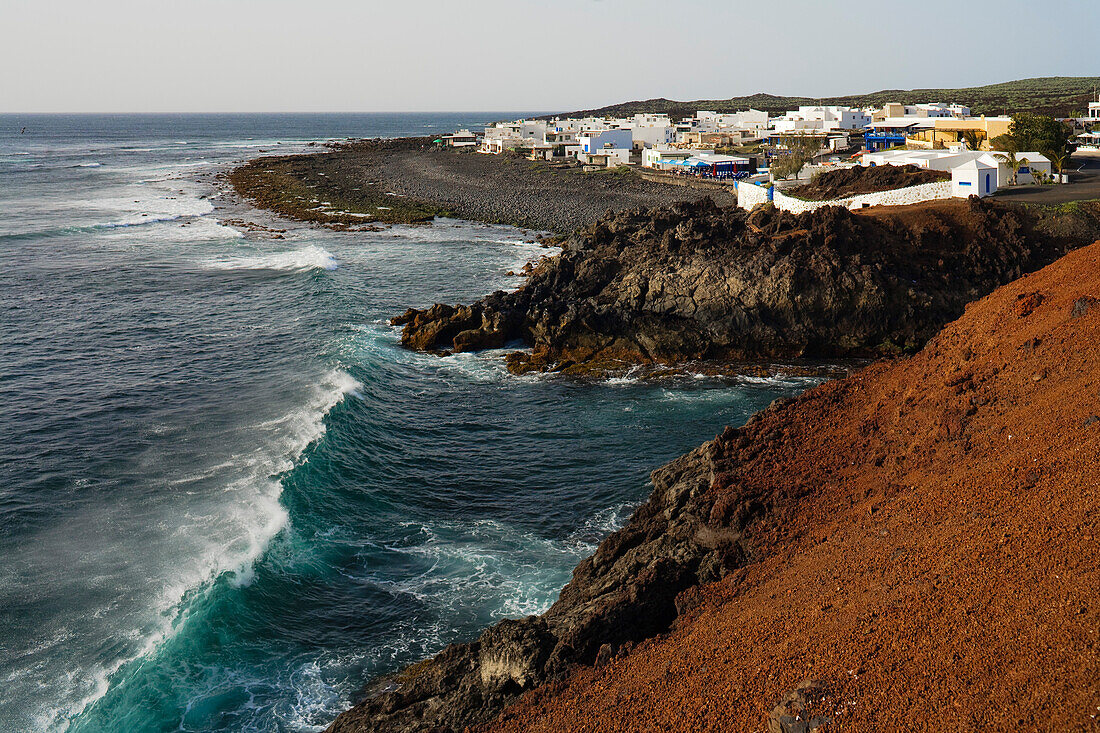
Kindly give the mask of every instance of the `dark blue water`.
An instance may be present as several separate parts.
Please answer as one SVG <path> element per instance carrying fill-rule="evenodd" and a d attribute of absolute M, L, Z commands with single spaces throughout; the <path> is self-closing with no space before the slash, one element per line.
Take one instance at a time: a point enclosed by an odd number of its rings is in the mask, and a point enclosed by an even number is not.
<path fill-rule="evenodd" d="M 684 379 L 652 385 L 622 379 L 590 384 L 507 375 L 498 352 L 441 359 L 402 351 L 386 319 L 412 305 L 465 301 L 519 281 L 505 273 L 545 253 L 518 230 L 449 221 L 376 233 L 335 233 L 275 222 L 220 195 L 214 174 L 261 151 L 284 152 L 332 137 L 437 133 L 507 115 L 144 116 L 0 116 L 0 689 L 0 730 L 153 731 L 317 731 L 352 701 L 365 680 L 473 635 L 496 619 L 538 612 L 550 605 L 574 566 L 645 497 L 648 471 L 809 381 Z M 290 229 L 283 240 L 239 231 L 220 220 L 243 217 Z"/>

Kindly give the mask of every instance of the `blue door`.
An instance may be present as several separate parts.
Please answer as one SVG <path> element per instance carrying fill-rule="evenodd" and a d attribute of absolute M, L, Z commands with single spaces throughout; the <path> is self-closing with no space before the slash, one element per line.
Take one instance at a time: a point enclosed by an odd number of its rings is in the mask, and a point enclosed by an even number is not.
<path fill-rule="evenodd" d="M 985 176 L 985 193 L 988 194 L 991 192 L 991 176 L 988 172 Z"/>

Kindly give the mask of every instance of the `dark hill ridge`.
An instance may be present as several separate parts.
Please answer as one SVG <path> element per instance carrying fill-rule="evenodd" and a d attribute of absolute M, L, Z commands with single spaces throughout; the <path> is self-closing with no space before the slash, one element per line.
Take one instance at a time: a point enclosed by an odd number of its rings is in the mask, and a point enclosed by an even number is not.
<path fill-rule="evenodd" d="M 751 212 L 720 208 L 709 201 L 620 212 L 570 237 L 562 253 L 537 267 L 524 287 L 512 293 L 498 292 L 468 306 L 437 305 L 425 310 L 410 309 L 393 323 L 404 326 L 402 341 L 407 348 L 439 352 L 480 350 L 521 340 L 533 350 L 509 357 L 513 371 L 548 370 L 577 374 L 601 373 L 639 364 L 672 364 L 703 360 L 735 361 L 798 358 L 864 357 L 916 351 L 947 322 L 959 316 L 965 304 L 1095 238 L 1100 231 L 1096 210 L 1086 208 L 1058 217 L 1058 239 L 1047 234 L 1053 222 L 1033 210 L 974 199 L 886 209 L 880 214 L 856 214 L 835 206 L 796 216 L 767 206 Z"/>
<path fill-rule="evenodd" d="M 568 113 L 572 116 L 603 115 L 620 116 L 643 112 L 689 116 L 700 110 L 731 112 L 753 108 L 778 115 L 803 105 L 877 106 L 889 102 L 915 103 L 926 102 L 958 103 L 968 105 L 974 115 L 997 115 L 1025 111 L 1063 117 L 1085 113 L 1089 101 L 1096 101 L 1095 89 L 1100 86 L 1100 77 L 1041 77 L 967 88 L 942 89 L 883 90 L 871 93 L 829 97 L 779 96 L 763 93 L 717 100 L 678 101 L 662 98 L 625 102 L 595 109 Z"/>

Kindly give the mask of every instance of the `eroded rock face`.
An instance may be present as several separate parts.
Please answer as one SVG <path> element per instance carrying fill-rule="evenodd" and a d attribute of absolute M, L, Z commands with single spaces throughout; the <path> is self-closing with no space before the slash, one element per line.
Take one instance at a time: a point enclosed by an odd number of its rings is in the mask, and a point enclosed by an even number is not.
<path fill-rule="evenodd" d="M 625 527 L 604 541 L 593 556 L 581 562 L 556 603 L 544 615 L 503 621 L 485 631 L 475 642 L 450 646 L 434 658 L 372 683 L 364 701 L 339 717 L 329 729 L 332 733 L 365 732 L 459 731 L 470 725 L 487 722 L 525 690 L 552 680 L 563 679 L 576 666 L 605 662 L 618 651 L 668 629 L 678 615 L 676 596 L 691 586 L 720 579 L 730 570 L 743 565 L 748 554 L 736 524 L 730 525 L 723 514 L 718 525 L 708 524 L 713 502 L 705 497 L 715 477 L 715 462 L 723 458 L 722 440 L 713 441 L 653 472 L 653 493 Z"/>
<path fill-rule="evenodd" d="M 599 371 L 617 364 L 672 363 L 699 360 L 754 360 L 775 358 L 869 356 L 914 351 L 947 322 L 961 315 L 965 304 L 1061 255 L 1072 242 L 1052 243 L 1033 232 L 1032 223 L 1022 210 L 973 199 L 946 203 L 894 216 L 868 216 L 833 207 L 798 215 L 761 207 L 749 214 L 738 209 L 721 209 L 708 200 L 657 209 L 626 211 L 600 221 L 569 239 L 562 254 L 537 267 L 526 285 L 514 293 L 497 292 L 469 306 L 436 305 L 426 310 L 411 309 L 393 322 L 404 327 L 402 342 L 410 349 L 441 352 L 478 350 L 520 340 L 533 350 L 510 357 L 512 370 Z"/>

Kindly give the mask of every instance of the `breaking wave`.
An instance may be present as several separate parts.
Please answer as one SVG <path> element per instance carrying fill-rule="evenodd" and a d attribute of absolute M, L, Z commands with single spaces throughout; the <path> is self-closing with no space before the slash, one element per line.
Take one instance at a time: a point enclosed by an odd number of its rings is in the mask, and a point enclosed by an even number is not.
<path fill-rule="evenodd" d="M 241 257 L 215 258 L 204 261 L 204 265 L 210 269 L 227 270 L 269 270 L 289 272 L 306 272 L 316 270 L 333 271 L 337 269 L 338 263 L 335 256 L 320 246 L 311 245 L 298 249 L 255 256 Z"/>

